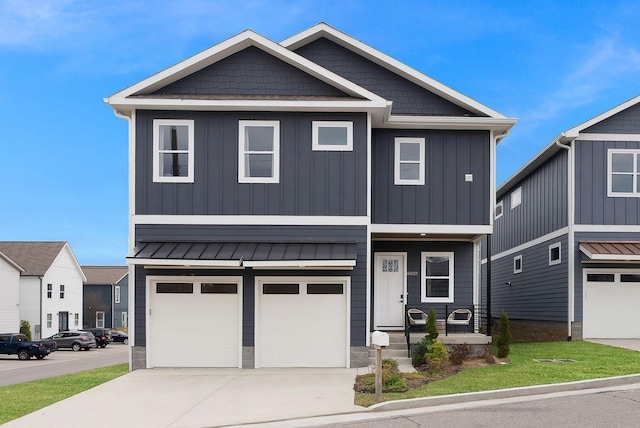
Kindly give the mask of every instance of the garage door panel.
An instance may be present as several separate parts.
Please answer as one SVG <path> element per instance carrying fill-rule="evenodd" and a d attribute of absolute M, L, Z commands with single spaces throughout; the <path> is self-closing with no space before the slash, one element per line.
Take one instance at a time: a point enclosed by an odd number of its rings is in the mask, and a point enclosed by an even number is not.
<path fill-rule="evenodd" d="M 591 275 L 592 279 L 601 281 L 586 281 L 584 295 L 583 336 L 587 338 L 640 338 L 640 325 L 637 321 L 637 309 L 640 302 L 640 282 L 622 282 L 620 274 L 606 274 Z M 615 280 L 605 282 L 610 276 Z"/>

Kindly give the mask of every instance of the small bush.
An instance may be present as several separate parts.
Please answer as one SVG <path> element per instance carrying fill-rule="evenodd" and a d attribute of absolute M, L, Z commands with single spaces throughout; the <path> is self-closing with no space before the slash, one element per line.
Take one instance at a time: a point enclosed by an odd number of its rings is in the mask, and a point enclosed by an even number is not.
<path fill-rule="evenodd" d="M 425 357 L 426 360 L 431 363 L 440 363 L 448 359 L 448 351 L 446 347 L 443 343 L 439 342 L 433 342 L 428 348 Z"/>
<path fill-rule="evenodd" d="M 29 321 L 23 319 L 20 323 L 20 333 L 25 335 L 28 341 L 32 341 L 32 338 Z"/>
<path fill-rule="evenodd" d="M 461 365 L 472 353 L 472 349 L 470 345 L 465 343 L 463 344 L 455 344 L 450 347 L 449 355 L 449 359 L 453 365 Z"/>
<path fill-rule="evenodd" d="M 509 355 L 510 351 L 510 347 L 511 335 L 509 328 L 509 320 L 506 312 L 504 310 L 501 315 L 500 322 L 498 328 L 498 336 L 496 344 L 497 348 L 496 354 L 498 358 L 505 358 Z"/>
<path fill-rule="evenodd" d="M 386 359 L 382 359 L 382 370 L 385 371 L 385 370 L 392 373 L 399 373 L 399 371 L 398 364 L 396 360 L 392 358 L 384 358 Z"/>
<path fill-rule="evenodd" d="M 419 367 L 426 363 L 425 358 L 429 345 L 433 342 L 432 341 L 427 334 L 413 349 L 412 352 L 412 365 L 415 367 Z"/>
<path fill-rule="evenodd" d="M 427 335 L 432 342 L 436 341 L 439 335 L 437 328 L 437 319 L 436 314 L 433 308 L 430 308 L 427 317 L 427 321 L 426 325 Z"/>
<path fill-rule="evenodd" d="M 404 392 L 408 390 L 407 384 L 401 373 L 399 371 L 397 361 L 391 358 L 386 358 L 382 360 L 382 392 Z M 365 375 L 357 376 L 354 388 L 357 392 L 366 392 L 371 393 L 375 392 L 375 373 Z"/>

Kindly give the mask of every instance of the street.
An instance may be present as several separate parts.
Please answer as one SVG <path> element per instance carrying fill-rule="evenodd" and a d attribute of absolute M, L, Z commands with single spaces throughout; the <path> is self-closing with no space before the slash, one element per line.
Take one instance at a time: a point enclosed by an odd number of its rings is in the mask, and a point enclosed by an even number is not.
<path fill-rule="evenodd" d="M 0 355 L 0 386 L 10 385 L 67 374 L 128 362 L 128 346 L 120 343 L 111 343 L 107 347 L 75 352 L 68 349 L 60 349 L 41 360 L 31 359 L 27 361 L 20 361 L 16 355 Z"/>
<path fill-rule="evenodd" d="M 558 427 L 578 427 L 582 428 L 609 427 L 625 427 L 640 426 L 640 383 L 623 387 L 564 393 L 547 394 L 544 398 L 534 396 L 455 405 L 450 405 L 390 412 L 377 417 L 373 414 L 368 414 L 359 421 L 329 424 L 322 427 L 343 428 L 404 428 L 449 426 L 472 427 L 493 427 L 500 426 L 513 428 Z M 310 423 L 298 426 L 311 426 Z"/>

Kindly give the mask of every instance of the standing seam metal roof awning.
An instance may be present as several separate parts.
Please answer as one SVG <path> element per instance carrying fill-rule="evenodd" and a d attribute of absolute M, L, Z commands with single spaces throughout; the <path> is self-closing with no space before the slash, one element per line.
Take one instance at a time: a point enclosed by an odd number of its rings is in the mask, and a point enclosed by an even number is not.
<path fill-rule="evenodd" d="M 578 246 L 582 252 L 592 260 L 601 261 L 640 261 L 640 242 L 636 241 L 581 241 Z"/>
<path fill-rule="evenodd" d="M 138 244 L 127 257 L 129 263 L 136 265 L 218 267 L 347 267 L 352 268 L 356 263 L 357 252 L 355 243 L 271 243 L 205 242 L 152 242 Z"/>

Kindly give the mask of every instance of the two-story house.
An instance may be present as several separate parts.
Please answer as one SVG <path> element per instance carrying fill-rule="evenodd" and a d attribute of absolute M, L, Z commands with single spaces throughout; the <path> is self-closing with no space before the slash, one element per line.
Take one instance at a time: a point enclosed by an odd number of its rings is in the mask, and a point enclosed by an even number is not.
<path fill-rule="evenodd" d="M 106 102 L 129 124 L 130 182 L 130 332 L 133 369 L 147 367 L 355 367 L 368 364 L 367 348 L 372 330 L 403 330 L 406 305 L 426 309 L 433 307 L 443 314 L 446 306 L 479 304 L 480 276 L 479 241 L 493 230 L 495 147 L 516 122 L 323 23 L 277 43 L 248 30 L 106 98 Z M 197 344 L 197 352 L 185 349 L 184 343 Z"/>
<path fill-rule="evenodd" d="M 32 338 L 38 339 L 50 336 L 59 331 L 81 328 L 82 312 L 82 284 L 86 279 L 71 248 L 67 242 L 5 241 L 0 241 L 0 259 L 4 259 L 4 264 L 9 266 L 9 270 L 15 269 L 19 274 L 4 274 L 0 277 L 8 281 L 18 280 L 18 283 L 2 283 L 2 289 L 18 290 L 18 300 L 17 304 L 19 319 L 29 321 L 31 328 Z M 12 300 L 8 302 L 11 320 L 15 318 L 15 290 L 10 295 Z M 20 326 L 19 322 L 6 332 L 17 332 Z M 5 306 L 3 301 L 0 307 Z"/>
<path fill-rule="evenodd" d="M 497 203 L 491 249 L 491 305 L 494 316 L 505 309 L 511 319 L 533 327 L 538 326 L 568 338 L 640 338 L 640 325 L 635 317 L 640 300 L 640 95 L 558 135 L 540 152 L 497 189 Z"/>
<path fill-rule="evenodd" d="M 126 328 L 128 324 L 128 268 L 124 266 L 81 266 L 87 279 L 84 284 L 83 303 L 84 312 L 83 323 L 83 328 Z"/>

